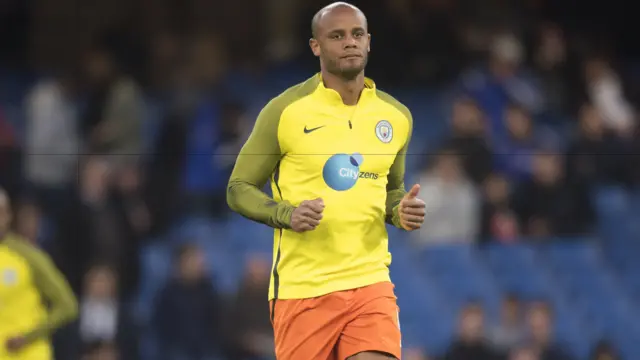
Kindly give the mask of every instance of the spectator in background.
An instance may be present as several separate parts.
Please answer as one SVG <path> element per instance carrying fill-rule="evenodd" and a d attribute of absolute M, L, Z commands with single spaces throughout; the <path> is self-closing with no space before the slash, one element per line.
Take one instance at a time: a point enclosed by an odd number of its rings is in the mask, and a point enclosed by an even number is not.
<path fill-rule="evenodd" d="M 143 181 L 139 164 L 135 162 L 131 163 L 125 162 L 113 171 L 113 186 L 110 194 L 109 205 L 113 207 L 114 214 L 121 229 L 121 236 L 118 240 L 122 249 L 117 265 L 117 270 L 119 274 L 120 294 L 124 299 L 130 299 L 135 296 L 139 277 L 139 255 L 141 244 L 148 235 L 152 222 L 146 202 L 143 198 L 140 186 Z"/>
<path fill-rule="evenodd" d="M 519 345 L 525 341 L 527 336 L 527 330 L 521 310 L 521 305 L 519 299 L 514 295 L 508 295 L 503 298 L 500 319 L 498 324 L 489 331 L 489 339 L 492 346 L 499 354 L 507 355 Z"/>
<path fill-rule="evenodd" d="M 160 292 L 156 300 L 153 319 L 153 325 L 160 350 L 159 360 L 178 360 L 186 358 L 190 360 L 206 360 L 220 353 L 221 349 L 219 327 L 221 316 L 221 303 L 218 294 L 206 272 L 204 255 L 198 247 L 192 244 L 186 244 L 179 248 L 175 257 L 175 276 L 164 287 Z"/>
<path fill-rule="evenodd" d="M 10 122 L 0 104 L 0 187 L 4 188 L 10 196 L 16 196 L 22 187 L 22 181 L 21 160 L 22 150 L 16 132 L 14 125 Z"/>
<path fill-rule="evenodd" d="M 624 149 L 616 138 L 606 131 L 602 117 L 595 107 L 590 104 L 584 104 L 580 110 L 577 137 L 572 141 L 567 154 L 567 177 L 570 182 L 584 183 L 592 186 L 607 182 L 622 182 L 624 178 L 624 169 L 622 162 L 626 159 L 619 155 L 623 154 Z"/>
<path fill-rule="evenodd" d="M 200 107 L 190 125 L 189 133 L 187 137 L 187 147 L 184 179 L 187 195 L 190 200 L 190 210 L 197 212 L 205 212 L 218 217 L 226 212 L 227 208 L 225 199 L 227 182 L 231 174 L 236 156 L 244 140 L 241 130 L 242 109 L 238 106 L 213 97 Z"/>
<path fill-rule="evenodd" d="M 418 349 L 405 349 L 403 353 L 402 358 L 405 360 L 430 360 L 431 358 L 427 355 L 422 350 Z"/>
<path fill-rule="evenodd" d="M 430 200 L 426 206 L 426 214 L 423 228 L 417 232 L 417 241 L 421 244 L 427 244 L 437 242 L 474 242 L 479 234 L 480 208 L 480 201 L 475 186 L 466 176 L 462 168 L 459 156 L 450 149 L 444 149 L 436 155 L 432 169 L 423 173 L 420 179 L 421 195 Z"/>
<path fill-rule="evenodd" d="M 503 242 L 510 242 L 515 241 L 520 234 L 519 223 L 516 215 L 512 207 L 511 194 L 511 186 L 507 178 L 499 174 L 492 174 L 486 180 L 484 184 L 484 196 L 481 213 L 481 223 L 480 242 L 496 241 Z"/>
<path fill-rule="evenodd" d="M 300 8 L 300 3 L 294 0 L 268 0 L 265 11 L 267 28 L 265 52 L 269 61 L 277 63 L 285 63 L 292 60 L 300 54 L 302 45 L 296 38 L 297 31 L 296 27 L 299 23 L 294 19 L 299 16 Z"/>
<path fill-rule="evenodd" d="M 485 337 L 484 311 L 480 304 L 471 302 L 464 307 L 460 313 L 457 339 L 452 344 L 444 356 L 444 360 L 497 360 L 496 356 L 486 342 Z"/>
<path fill-rule="evenodd" d="M 636 165 L 640 163 L 640 127 L 636 127 L 634 131 L 634 135 L 629 146 L 628 154 L 625 158 L 624 165 L 625 172 L 628 183 L 631 187 L 637 187 L 640 183 L 640 166 Z"/>
<path fill-rule="evenodd" d="M 608 62 L 602 57 L 595 56 L 586 60 L 584 66 L 584 76 L 588 94 L 591 101 L 604 120 L 605 128 L 620 137 L 627 138 L 631 135 L 636 123 L 634 110 L 626 98 L 623 92 L 621 81 L 616 73 Z"/>
<path fill-rule="evenodd" d="M 148 225 L 149 220 L 145 205 L 137 194 L 138 178 L 138 170 L 135 164 L 129 164 L 125 162 L 111 163 L 101 157 L 88 157 L 82 166 L 79 187 L 73 197 L 67 200 L 62 211 L 61 221 L 56 232 L 54 250 L 62 268 L 76 291 L 80 291 L 83 277 L 91 263 L 108 263 L 113 267 L 121 287 L 118 294 L 124 298 L 129 298 L 136 288 L 138 276 L 138 254 L 141 237 Z"/>
<path fill-rule="evenodd" d="M 599 341 L 596 345 L 592 351 L 589 358 L 591 360 L 619 360 L 620 358 L 618 354 L 615 350 L 611 344 L 605 341 Z"/>
<path fill-rule="evenodd" d="M 77 164 L 81 150 L 82 142 L 79 136 L 79 126 L 77 102 L 77 85 L 71 75 L 65 74 L 39 81 L 28 95 L 25 104 L 26 125 L 25 142 L 25 150 L 28 155 L 24 159 L 24 171 L 25 177 L 35 193 L 36 198 L 43 207 L 45 212 L 55 217 L 60 203 L 68 197 L 70 188 L 75 180 L 78 169 Z"/>
<path fill-rule="evenodd" d="M 455 101 L 453 105 L 451 118 L 452 136 L 446 141 L 445 146 L 455 151 L 461 158 L 463 167 L 468 177 L 476 184 L 481 184 L 492 169 L 492 151 L 486 139 L 486 129 L 484 115 L 476 102 L 468 98 L 463 98 Z"/>
<path fill-rule="evenodd" d="M 141 91 L 135 81 L 121 72 L 116 60 L 116 54 L 105 45 L 99 45 L 89 50 L 85 58 L 85 75 L 88 81 L 88 89 L 89 93 L 87 107 L 83 115 L 83 135 L 87 140 L 85 147 L 87 152 L 108 155 L 112 163 L 126 159 L 131 162 L 141 155 L 142 150 L 141 124 L 145 116 L 143 97 Z"/>
<path fill-rule="evenodd" d="M 234 349 L 232 350 L 234 359 L 274 359 L 275 354 L 273 334 L 273 329 L 269 319 L 268 307 L 264 304 L 264 294 L 268 292 L 269 282 L 270 261 L 254 255 L 248 262 L 245 276 L 232 306 L 230 324 L 234 334 L 232 342 Z"/>
<path fill-rule="evenodd" d="M 507 356 L 507 360 L 542 360 L 538 352 L 534 348 L 528 347 L 520 347 L 511 351 Z"/>
<path fill-rule="evenodd" d="M 96 343 L 98 344 L 93 344 L 90 348 L 85 350 L 81 360 L 120 360 L 121 358 L 119 352 L 117 348 L 114 344 L 110 343 Z"/>
<path fill-rule="evenodd" d="M 564 352 L 559 344 L 554 343 L 553 338 L 553 317 L 552 310 L 548 304 L 544 302 L 534 302 L 529 307 L 527 315 L 527 324 L 529 335 L 529 340 L 536 351 L 539 352 L 541 360 L 573 360 L 572 356 Z"/>
<path fill-rule="evenodd" d="M 442 84 L 451 80 L 463 64 L 463 57 L 459 56 L 461 50 L 457 26 L 460 20 L 456 18 L 458 4 L 450 1 L 379 1 L 387 4 L 371 5 L 384 7 L 383 13 L 384 17 L 374 23 L 383 23 L 387 28 L 383 31 L 379 31 L 382 38 L 379 44 L 381 48 L 389 49 L 391 53 L 413 53 L 412 57 L 408 59 L 383 58 L 382 66 L 389 68 L 405 68 L 404 74 L 399 74 L 394 76 L 412 77 L 424 83 L 437 84 Z M 368 15 L 377 13 L 364 10 Z M 416 47 L 417 42 L 421 45 Z"/>
<path fill-rule="evenodd" d="M 162 97 L 162 101 L 165 111 L 158 132 L 154 148 L 157 149 L 152 153 L 147 167 L 144 185 L 145 199 L 149 206 L 150 216 L 153 220 L 150 232 L 157 234 L 167 229 L 175 218 L 179 216 L 183 210 L 183 181 L 187 157 L 187 140 L 190 121 L 193 117 L 199 94 L 194 84 L 195 80 L 194 72 L 187 61 L 180 63 L 169 75 L 169 88 L 166 97 Z"/>
<path fill-rule="evenodd" d="M 544 104 L 544 99 L 535 80 L 522 66 L 524 50 L 520 40 L 511 33 L 499 33 L 494 36 L 490 48 L 490 55 L 487 66 L 474 70 L 463 75 L 462 79 L 465 92 L 475 98 L 488 116 L 491 136 L 494 141 L 499 141 L 505 137 L 505 132 L 502 126 L 503 112 L 505 107 L 510 103 L 517 103 L 524 107 L 527 111 L 535 113 L 542 111 Z"/>
<path fill-rule="evenodd" d="M 41 208 L 33 201 L 26 200 L 21 202 L 17 205 L 16 216 L 16 232 L 22 236 L 28 241 L 37 246 L 42 247 L 49 244 L 42 244 L 43 222 L 43 216 Z"/>
<path fill-rule="evenodd" d="M 497 142 L 496 146 L 496 169 L 506 175 L 512 180 L 516 182 L 527 179 L 531 176 L 532 168 L 532 160 L 536 149 L 557 145 L 554 134 L 547 130 L 536 126 L 529 112 L 523 106 L 512 103 L 505 108 L 503 120 L 507 134 L 503 141 Z"/>
<path fill-rule="evenodd" d="M 222 45 L 213 38 L 204 37 L 195 43 L 193 58 L 196 80 L 196 86 L 199 92 L 199 97 L 192 116 L 187 126 L 183 180 L 183 190 L 188 200 L 188 211 L 219 216 L 226 214 L 226 186 L 232 170 L 236 156 L 245 139 L 243 125 L 244 108 L 238 103 L 233 102 L 225 92 L 221 77 L 224 66 L 223 55 L 219 55 L 222 51 Z M 202 59 L 211 59 L 208 62 Z"/>
<path fill-rule="evenodd" d="M 220 133 L 216 143 L 213 164 L 214 168 L 226 179 L 230 178 L 238 154 L 250 132 L 251 128 L 246 126 L 249 122 L 245 117 L 245 109 L 239 102 L 225 101 L 222 105 L 221 114 Z M 226 184 L 223 191 L 217 190 L 212 202 L 212 209 L 214 214 L 226 213 L 227 208 L 226 204 Z"/>
<path fill-rule="evenodd" d="M 133 360 L 138 359 L 137 347 L 137 329 L 127 308 L 119 299 L 117 278 L 112 269 L 107 266 L 93 266 L 86 275 L 84 290 L 80 298 L 80 314 L 78 328 L 78 335 L 83 349 L 91 349 L 101 344 L 111 344 L 118 353 L 121 360 Z"/>
<path fill-rule="evenodd" d="M 540 79 L 541 89 L 545 95 L 546 102 L 546 110 L 554 114 L 567 114 L 574 100 L 571 94 L 572 90 L 571 86 L 576 85 L 571 76 L 569 57 L 566 41 L 563 31 L 557 24 L 549 23 L 545 23 L 539 29 L 534 47 L 533 61 L 536 73 Z"/>
<path fill-rule="evenodd" d="M 181 65 L 184 41 L 175 33 L 170 31 L 161 31 L 151 36 L 149 43 L 149 57 L 148 72 L 145 76 L 148 78 L 150 87 L 154 93 L 161 93 L 170 92 L 173 86 L 171 74 Z"/>
<path fill-rule="evenodd" d="M 77 294 L 81 292 L 84 275 L 88 270 L 91 263 L 96 262 L 116 263 L 117 246 L 121 238 L 117 224 L 112 216 L 112 209 L 108 202 L 109 178 L 110 167 L 105 160 L 97 157 L 87 157 L 81 165 L 78 187 L 73 195 L 61 205 L 60 222 L 56 230 L 55 242 L 53 251 L 57 262 Z"/>
<path fill-rule="evenodd" d="M 583 235 L 590 232 L 594 223 L 595 214 L 589 196 L 588 188 L 580 183 L 568 183 L 565 177 L 562 157 L 558 154 L 546 151 L 540 151 L 535 154 L 533 161 L 533 178 L 522 183 L 516 193 L 514 208 L 518 216 L 523 235 L 537 237 Z"/>

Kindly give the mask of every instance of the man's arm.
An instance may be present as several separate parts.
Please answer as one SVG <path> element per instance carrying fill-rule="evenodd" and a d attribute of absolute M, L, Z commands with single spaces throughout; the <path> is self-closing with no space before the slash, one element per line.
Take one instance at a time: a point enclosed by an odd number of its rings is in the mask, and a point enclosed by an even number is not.
<path fill-rule="evenodd" d="M 33 272 L 35 285 L 44 298 L 50 302 L 50 310 L 48 316 L 36 328 L 25 334 L 21 335 L 28 344 L 44 336 L 48 336 L 52 332 L 62 326 L 71 321 L 77 316 L 78 310 L 78 306 L 77 301 L 69 285 L 62 274 L 58 270 L 47 255 L 27 244 L 19 244 L 19 252 L 29 264 Z"/>
<path fill-rule="evenodd" d="M 277 201 L 270 197 L 262 191 L 270 176 L 274 173 L 282 155 L 278 139 L 278 125 L 284 107 L 278 99 L 274 99 L 260 112 L 255 125 L 247 141 L 242 148 L 239 154 L 227 187 L 227 203 L 232 210 L 252 220 L 263 223 L 274 228 L 290 228 L 290 221 L 294 207 L 289 203 L 281 199 Z"/>
<path fill-rule="evenodd" d="M 405 183 L 404 185 L 405 170 L 406 156 L 411 138 L 413 124 L 411 114 L 407 111 L 406 115 L 409 122 L 409 130 L 405 144 L 401 150 L 397 155 L 389 171 L 387 187 L 386 212 L 386 222 L 402 229 L 398 211 L 400 202 L 406 194 Z"/>

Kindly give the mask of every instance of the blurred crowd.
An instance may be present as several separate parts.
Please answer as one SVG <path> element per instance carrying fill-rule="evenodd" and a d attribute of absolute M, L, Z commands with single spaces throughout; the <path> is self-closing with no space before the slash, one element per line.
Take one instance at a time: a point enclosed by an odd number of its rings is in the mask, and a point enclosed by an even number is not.
<path fill-rule="evenodd" d="M 492 325 L 487 323 L 482 305 L 477 303 L 471 303 L 461 309 L 456 338 L 442 358 L 446 360 L 453 359 L 466 359 L 489 360 L 499 359 L 522 360 L 544 359 L 557 360 L 564 360 L 573 359 L 573 356 L 553 341 L 553 311 L 546 303 L 537 301 L 529 304 L 522 304 L 518 298 L 508 294 L 503 301 L 499 323 Z M 616 351 L 606 342 L 600 342 L 593 350 L 591 358 L 596 359 L 617 359 Z M 430 359 L 421 350 L 412 349 L 403 358 L 410 360 Z"/>
<path fill-rule="evenodd" d="M 266 303 L 269 262 L 258 256 L 247 262 L 246 283 L 231 299 L 221 296 L 205 273 L 203 253 L 192 243 L 175 250 L 175 276 L 157 295 L 150 327 L 142 328 L 128 305 L 135 301 L 140 279 L 139 249 L 187 215 L 198 214 L 222 220 L 228 215 L 224 190 L 237 153 L 250 130 L 256 111 L 271 97 L 318 71 L 316 61 L 306 49 L 311 15 L 327 2 L 282 0 L 215 2 L 98 1 L 93 9 L 71 0 L 25 4 L 9 1 L 1 20 L 8 50 L 1 60 L 3 97 L 0 112 L 0 183 L 15 198 L 16 231 L 50 252 L 81 300 L 80 321 L 58 334 L 57 347 L 61 359 L 138 359 L 141 332 L 154 331 L 166 359 L 267 359 L 274 350 Z M 566 7 L 544 1 L 396 0 L 358 3 L 369 17 L 373 40 L 369 76 L 387 91 L 425 89 L 445 95 L 443 118 L 415 118 L 416 129 L 409 156 L 429 212 L 424 228 L 413 237 L 414 247 L 446 242 L 482 242 L 548 241 L 552 238 L 593 234 L 596 215 L 588 193 L 592 186 L 611 182 L 634 189 L 640 181 L 637 164 L 640 140 L 636 109 L 639 83 L 620 24 L 625 14 L 584 3 L 584 14 L 567 14 Z M 508 296 L 504 303 L 504 323 L 494 329 L 483 324 L 483 307 L 473 303 L 461 310 L 459 337 L 444 358 L 452 360 L 478 359 L 547 360 L 571 358 L 548 343 L 553 311 L 544 303 L 526 304 L 526 315 L 521 314 L 519 300 Z M 615 359 L 615 350 L 603 343 L 593 352 L 593 360 Z M 421 124 L 445 124 L 446 130 L 434 137 L 420 133 Z M 428 359 L 424 351 L 407 352 L 407 359 Z"/>

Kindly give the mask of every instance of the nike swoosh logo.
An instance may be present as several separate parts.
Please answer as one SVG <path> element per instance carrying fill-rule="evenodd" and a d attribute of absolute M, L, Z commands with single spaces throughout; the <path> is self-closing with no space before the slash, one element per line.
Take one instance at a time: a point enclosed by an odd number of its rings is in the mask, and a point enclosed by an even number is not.
<path fill-rule="evenodd" d="M 307 129 L 307 128 L 305 125 L 304 132 L 306 134 L 307 134 L 317 130 L 326 126 L 327 125 L 322 125 L 324 126 L 314 127 L 316 128 Z"/>

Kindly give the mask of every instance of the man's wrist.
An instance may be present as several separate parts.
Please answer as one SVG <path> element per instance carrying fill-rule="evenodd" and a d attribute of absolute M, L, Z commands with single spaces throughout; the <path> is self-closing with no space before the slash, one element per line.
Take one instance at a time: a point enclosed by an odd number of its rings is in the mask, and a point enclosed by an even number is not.
<path fill-rule="evenodd" d="M 285 229 L 291 229 L 291 220 L 293 211 L 297 208 L 285 200 L 279 203 L 277 212 L 278 216 L 278 224 L 280 228 Z"/>
<path fill-rule="evenodd" d="M 400 203 L 399 203 L 393 207 L 392 210 L 392 219 L 391 217 L 392 223 L 393 225 L 398 228 L 403 229 L 402 224 L 401 226 L 400 209 Z"/>

